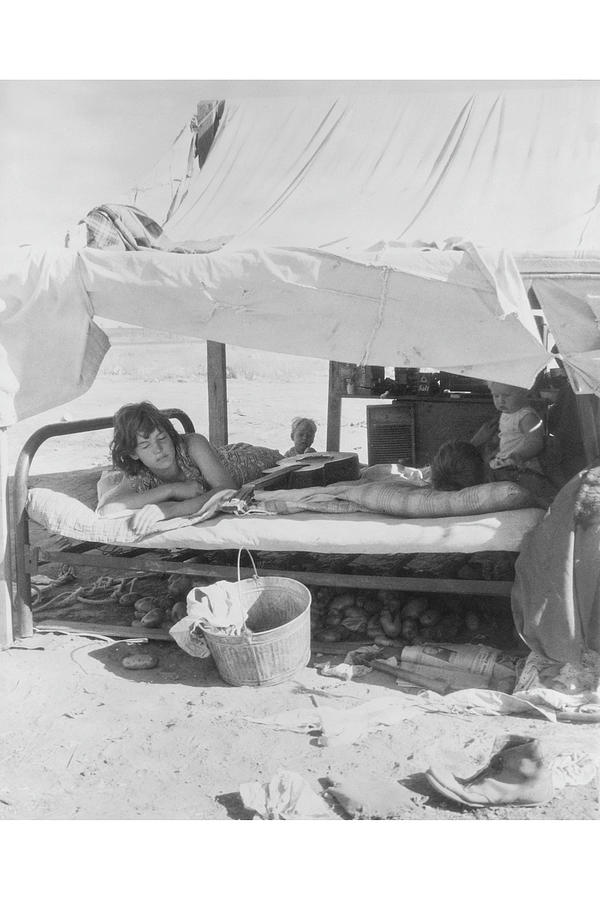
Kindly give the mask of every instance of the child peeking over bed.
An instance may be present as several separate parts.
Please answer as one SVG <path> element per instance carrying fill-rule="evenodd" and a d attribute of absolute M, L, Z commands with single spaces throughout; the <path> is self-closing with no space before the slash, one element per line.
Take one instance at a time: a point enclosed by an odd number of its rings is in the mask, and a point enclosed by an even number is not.
<path fill-rule="evenodd" d="M 292 420 L 290 436 L 293 442 L 293 446 L 284 454 L 284 457 L 292 457 L 308 453 L 316 453 L 315 449 L 311 446 L 314 440 L 317 429 L 316 423 L 312 419 L 301 417 L 297 417 Z"/>

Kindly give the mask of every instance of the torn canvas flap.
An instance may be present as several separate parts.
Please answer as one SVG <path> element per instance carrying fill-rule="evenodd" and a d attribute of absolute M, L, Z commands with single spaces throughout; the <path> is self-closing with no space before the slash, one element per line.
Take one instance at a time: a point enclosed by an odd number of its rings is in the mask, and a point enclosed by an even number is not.
<path fill-rule="evenodd" d="M 92 318 L 93 312 L 80 275 L 77 254 L 71 250 L 45 250 L 28 247 L 0 251 L 0 426 L 5 426 L 67 402 L 85 393 L 94 381 L 100 365 L 110 346 L 108 338 Z"/>

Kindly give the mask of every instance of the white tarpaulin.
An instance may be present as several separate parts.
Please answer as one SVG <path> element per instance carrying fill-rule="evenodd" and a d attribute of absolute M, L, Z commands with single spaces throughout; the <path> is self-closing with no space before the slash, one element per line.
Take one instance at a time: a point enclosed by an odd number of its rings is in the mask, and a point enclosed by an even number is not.
<path fill-rule="evenodd" d="M 166 227 L 173 240 L 204 239 L 231 234 L 238 246 L 303 246 L 327 248 L 336 252 L 370 247 L 379 241 L 442 241 L 459 236 L 481 245 L 517 251 L 577 250 L 600 247 L 600 180 L 597 173 L 600 154 L 600 82 L 581 83 L 445 84 L 399 83 L 379 86 L 376 92 L 320 84 L 304 87 L 305 97 L 274 84 L 269 96 L 248 96 L 253 87 L 231 85 L 213 146 L 204 165 L 196 170 L 179 207 L 173 212 Z M 219 96 L 207 92 L 227 90 L 227 84 L 206 85 L 204 98 Z M 152 203 L 151 192 L 144 194 L 144 203 Z M 144 207 L 156 217 L 162 211 Z"/>
<path fill-rule="evenodd" d="M 27 247 L 12 251 L 0 251 L 0 426 L 4 426 L 58 405 L 84 393 L 94 381 L 100 364 L 109 347 L 108 337 L 92 320 L 92 309 L 73 253 L 68 251 L 33 251 Z"/>
<path fill-rule="evenodd" d="M 474 248 L 450 251 L 383 248 L 375 253 L 355 254 L 354 260 L 315 250 L 222 250 L 211 254 L 185 255 L 163 252 L 61 251 L 43 256 L 44 276 L 3 314 L 7 324 L 5 351 L 12 382 L 5 382 L 4 424 L 81 393 L 88 387 L 80 366 L 89 342 L 88 302 L 96 315 L 150 328 L 272 351 L 375 365 L 426 366 L 529 386 L 549 358 L 538 337 L 521 280 L 510 258 L 504 253 L 483 255 Z M 45 379 L 37 389 L 38 355 L 42 357 Z M 23 249 L 21 264 L 34 265 L 35 254 Z M 27 354 L 17 335 L 35 335 L 27 344 Z"/>
<path fill-rule="evenodd" d="M 123 252 L 84 250 L 42 255 L 23 248 L 0 259 L 0 425 L 56 405 L 87 390 L 104 349 L 90 323 L 90 313 L 129 323 L 254 348 L 364 364 L 428 367 L 529 386 L 548 358 L 538 337 L 518 273 L 509 251 L 562 250 L 576 272 L 578 255 L 600 246 L 598 159 L 600 155 L 600 84 L 390 86 L 339 97 L 324 94 L 227 98 L 212 147 L 202 167 L 171 174 L 185 179 L 185 189 L 175 193 L 166 232 L 174 241 L 226 241 L 223 249 L 196 256 L 153 251 Z M 597 352 L 600 342 L 592 291 L 578 308 L 585 323 L 568 346 L 569 373 L 577 389 L 600 393 Z M 559 295 L 551 286 L 540 293 L 543 307 L 548 302 L 553 334 L 561 351 L 571 324 L 558 322 L 562 300 L 572 289 Z M 147 211 L 163 221 L 146 190 Z M 408 247 L 420 239 L 433 249 Z"/>

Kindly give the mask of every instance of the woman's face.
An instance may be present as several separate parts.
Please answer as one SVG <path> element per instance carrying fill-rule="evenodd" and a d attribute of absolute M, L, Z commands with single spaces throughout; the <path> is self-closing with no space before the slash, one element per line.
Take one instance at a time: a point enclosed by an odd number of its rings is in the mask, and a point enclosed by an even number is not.
<path fill-rule="evenodd" d="M 138 432 L 136 448 L 131 454 L 132 458 L 138 460 L 151 471 L 158 473 L 169 470 L 175 462 L 175 451 L 172 440 L 166 432 L 161 429 L 155 429 L 147 436 Z"/>

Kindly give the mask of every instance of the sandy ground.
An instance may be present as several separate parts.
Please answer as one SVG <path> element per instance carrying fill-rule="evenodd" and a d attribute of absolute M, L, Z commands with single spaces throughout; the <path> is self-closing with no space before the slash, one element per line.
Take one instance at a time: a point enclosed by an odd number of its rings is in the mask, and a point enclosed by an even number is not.
<path fill-rule="evenodd" d="M 0 819 L 199 819 L 251 818 L 238 797 L 240 784 L 253 781 L 267 782 L 280 767 L 301 774 L 317 792 L 339 776 L 377 777 L 389 783 L 398 782 L 406 788 L 406 802 L 397 815 L 404 819 L 593 819 L 598 813 L 596 785 L 567 787 L 545 806 L 527 809 L 520 808 L 464 810 L 432 793 L 422 775 L 430 762 L 464 746 L 472 746 L 505 732 L 541 737 L 552 754 L 590 746 L 593 726 L 556 725 L 536 720 L 424 714 L 365 737 L 353 746 L 317 747 L 314 736 L 281 731 L 248 720 L 299 708 L 312 709 L 310 691 L 319 705 L 345 709 L 397 690 L 386 676 L 369 676 L 361 683 L 343 683 L 321 676 L 314 668 L 302 669 L 294 680 L 275 687 L 235 688 L 223 685 L 211 661 L 193 660 L 171 643 L 152 642 L 152 650 L 159 658 L 158 668 L 144 672 L 130 672 L 119 662 L 130 649 L 126 644 L 55 634 L 39 635 L 2 655 L 3 694 L 9 698 L 5 708 L 2 756 L 3 783 L 0 789 Z"/>
<path fill-rule="evenodd" d="M 38 634 L 0 654 L 3 738 L 0 754 L 0 819 L 202 819 L 251 818 L 240 802 L 239 785 L 250 781 L 267 782 L 280 767 L 300 774 L 320 793 L 328 780 L 343 776 L 374 776 L 403 785 L 406 799 L 397 815 L 402 819 L 593 819 L 598 817 L 598 782 L 564 788 L 543 807 L 465 810 L 432 794 L 422 776 L 431 761 L 459 749 L 485 746 L 494 736 L 509 733 L 540 736 L 550 755 L 598 745 L 597 726 L 554 724 L 535 719 L 434 714 L 420 715 L 343 746 L 318 747 L 314 736 L 275 730 L 248 720 L 316 704 L 345 709 L 380 696 L 391 697 L 398 689 L 388 676 L 372 674 L 359 683 L 343 683 L 321 676 L 313 666 L 325 658 L 315 659 L 292 680 L 276 687 L 234 688 L 222 683 L 212 662 L 192 659 L 171 643 L 154 640 L 149 646 L 160 662 L 155 669 L 139 672 L 125 670 L 120 661 L 132 648 L 126 643 L 72 635 Z M 47 421 L 110 414 L 120 403 L 148 397 L 160 406 L 178 405 L 190 413 L 200 431 L 206 421 L 206 390 L 202 373 L 190 373 L 180 362 L 185 352 L 194 360 L 203 353 L 201 344 L 157 351 L 156 369 L 140 372 L 134 358 L 139 348 L 115 347 L 89 394 L 61 408 L 25 421 L 10 431 L 10 454 L 13 462 L 26 435 Z M 324 446 L 328 366 L 321 362 L 319 371 L 301 380 L 288 370 L 275 379 L 248 371 L 229 381 L 230 440 L 247 440 L 281 448 L 288 447 L 288 423 L 297 413 L 315 417 L 320 427 L 317 447 Z M 33 472 L 65 471 L 105 461 L 108 432 L 49 443 L 39 455 Z M 345 402 L 342 449 L 355 449 L 366 459 L 364 401 Z M 172 377 L 159 379 L 158 368 L 165 372 L 165 353 L 171 353 Z"/>

